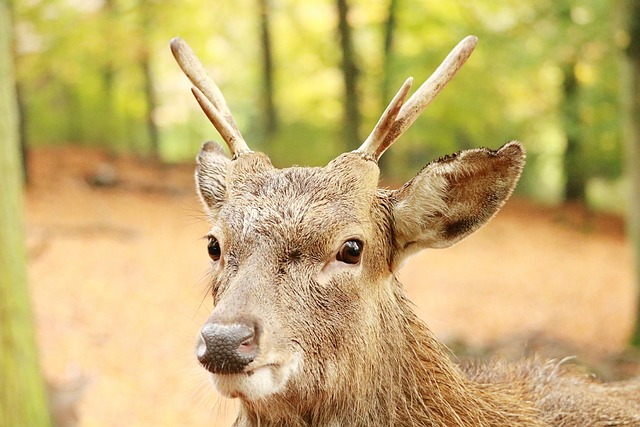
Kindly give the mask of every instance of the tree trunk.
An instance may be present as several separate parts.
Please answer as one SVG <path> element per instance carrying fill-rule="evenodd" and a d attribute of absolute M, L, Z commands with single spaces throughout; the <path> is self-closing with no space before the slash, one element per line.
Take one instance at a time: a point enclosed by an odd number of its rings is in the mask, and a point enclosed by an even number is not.
<path fill-rule="evenodd" d="M 580 131 L 579 100 L 579 95 L 580 87 L 575 74 L 575 60 L 571 60 L 564 66 L 564 82 L 563 86 L 564 98 L 562 110 L 563 119 L 566 138 L 566 149 L 564 155 L 564 170 L 566 179 L 564 189 L 564 200 L 569 201 L 582 202 L 586 201 L 586 187 L 587 175 L 585 169 L 586 163 L 584 160 L 582 142 Z"/>
<path fill-rule="evenodd" d="M 274 99 L 274 77 L 270 18 L 270 10 L 268 0 L 259 0 L 260 24 L 261 34 L 263 77 L 263 110 L 265 138 L 268 141 L 273 134 L 277 131 L 278 125 L 278 116 Z"/>
<path fill-rule="evenodd" d="M 41 375 L 28 293 L 26 270 L 26 259 L 22 221 L 22 190 L 19 151 L 17 109 L 13 74 L 11 46 L 11 23 L 7 0 L 0 0 L 0 168 L 2 175 L 0 182 L 0 376 L 0 423 L 9 426 L 32 426 L 43 427 L 51 425 L 44 383 Z"/>
<path fill-rule="evenodd" d="M 632 338 L 632 344 L 640 347 L 640 209 L 640 170 L 637 165 L 640 160 L 640 0 L 624 0 L 619 11 L 623 24 L 627 32 L 629 43 L 624 52 L 621 83 L 622 107 L 627 165 L 627 171 L 630 183 L 630 197 L 628 217 L 628 235 L 634 250 L 636 286 L 639 291 L 635 328 Z"/>
<path fill-rule="evenodd" d="M 16 77 L 14 83 L 18 117 L 18 129 L 22 177 L 24 183 L 29 184 L 29 168 L 27 144 L 26 129 L 26 106 L 24 100 L 24 93 L 21 84 Z M 15 35 L 12 31 L 12 41 L 11 46 L 14 68 L 14 76 L 16 76 L 17 60 L 18 55 Z M 11 18 L 13 22 L 16 22 L 17 13 L 14 2 L 10 1 L 8 3 L 10 20 Z"/>
<path fill-rule="evenodd" d="M 387 15 L 384 25 L 383 60 L 383 65 L 382 80 L 380 94 L 380 114 L 384 111 L 395 93 L 392 93 L 391 82 L 391 63 L 393 54 L 396 24 L 396 17 L 398 4 L 398 0 L 389 0 Z M 392 153 L 388 153 L 377 161 L 383 175 L 385 175 L 390 167 Z"/>
<path fill-rule="evenodd" d="M 151 11 L 154 6 L 147 0 L 141 0 L 140 7 L 141 18 L 142 46 L 139 64 L 143 73 L 144 85 L 143 89 L 146 108 L 145 115 L 145 120 L 152 156 L 156 159 L 160 159 L 160 141 L 159 130 L 154 117 L 154 113 L 157 106 L 157 100 L 155 90 L 155 86 L 151 60 L 151 35 L 153 22 L 150 15 Z"/>
<path fill-rule="evenodd" d="M 140 62 L 144 77 L 144 93 L 146 109 L 145 116 L 145 120 L 152 156 L 154 159 L 160 159 L 160 141 L 159 130 L 154 117 L 154 113 L 157 106 L 157 101 L 155 92 L 154 79 L 151 62 L 150 55 L 148 51 L 148 46 L 145 46 Z"/>
<path fill-rule="evenodd" d="M 105 62 L 102 68 L 102 78 L 103 102 L 105 114 L 103 119 L 104 123 L 103 128 L 105 131 L 105 138 L 110 150 L 117 150 L 117 146 L 121 144 L 121 136 L 118 131 L 118 117 L 116 105 L 116 70 L 113 51 L 109 51 Z M 115 24 L 117 17 L 116 3 L 115 0 L 106 0 L 103 5 L 106 24 L 103 28 L 103 36 L 105 40 L 108 40 Z"/>
<path fill-rule="evenodd" d="M 28 144 L 26 130 L 27 130 L 26 113 L 26 105 L 24 99 L 24 94 L 23 85 L 16 79 L 14 85 L 15 90 L 18 120 L 18 132 L 21 166 L 21 175 L 24 184 L 28 184 L 30 180 L 30 172 Z"/>
<path fill-rule="evenodd" d="M 349 7 L 346 0 L 337 0 L 338 18 L 339 18 L 338 29 L 342 53 L 342 67 L 345 90 L 344 106 L 345 104 L 344 123 L 345 147 L 351 147 L 355 148 L 362 142 L 359 135 L 360 118 L 358 92 L 357 88 L 358 74 L 351 34 L 351 28 L 348 22 Z"/>
<path fill-rule="evenodd" d="M 390 68 L 393 52 L 396 24 L 396 17 L 398 0 L 389 0 L 387 15 L 384 25 L 383 63 L 383 70 L 381 92 L 382 112 L 386 108 L 392 97 L 395 93 L 391 93 L 390 80 Z"/>

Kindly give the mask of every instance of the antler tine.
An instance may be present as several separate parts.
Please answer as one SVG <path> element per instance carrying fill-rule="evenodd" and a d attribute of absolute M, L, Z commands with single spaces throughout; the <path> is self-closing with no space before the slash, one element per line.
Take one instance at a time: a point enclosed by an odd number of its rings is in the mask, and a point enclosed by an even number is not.
<path fill-rule="evenodd" d="M 207 73 L 204 67 L 188 44 L 181 37 L 174 37 L 170 43 L 171 51 L 179 66 L 195 87 L 191 89 L 202 109 L 228 145 L 232 156 L 237 156 L 242 153 L 251 152 L 240 132 L 223 95 L 218 87 Z"/>
<path fill-rule="evenodd" d="M 477 43 L 477 36 L 467 36 L 454 48 L 435 71 L 402 106 L 389 129 L 378 137 L 374 137 L 376 128 L 372 134 L 358 150 L 375 156 L 376 160 L 409 128 L 437 95 L 455 75 L 472 53 Z M 392 103 L 396 102 L 396 97 Z M 383 117 L 387 114 L 386 110 Z"/>
<path fill-rule="evenodd" d="M 394 97 L 382 115 L 372 132 L 357 151 L 368 155 L 375 156 L 376 160 L 380 157 L 376 155 L 380 143 L 385 140 L 385 138 L 390 131 L 400 111 L 413 82 L 413 78 L 409 77 L 405 82 L 398 92 Z"/>
<path fill-rule="evenodd" d="M 221 136 L 227 143 L 233 155 L 235 156 L 244 152 L 250 151 L 242 139 L 239 142 L 238 138 L 241 138 L 231 124 L 226 121 L 222 114 L 206 97 L 195 85 L 191 90 L 198 103 L 205 114 L 214 125 Z M 245 150 L 237 146 L 244 144 Z"/>

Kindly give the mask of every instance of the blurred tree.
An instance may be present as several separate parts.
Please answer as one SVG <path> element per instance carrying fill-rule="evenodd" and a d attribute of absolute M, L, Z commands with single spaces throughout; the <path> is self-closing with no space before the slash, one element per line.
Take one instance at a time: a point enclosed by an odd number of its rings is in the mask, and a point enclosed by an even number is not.
<path fill-rule="evenodd" d="M 383 37 L 382 80 L 380 92 L 380 111 L 383 112 L 394 95 L 391 88 L 392 75 L 391 70 L 391 65 L 393 53 L 396 28 L 398 0 L 389 0 L 386 17 L 384 23 Z M 378 162 L 382 172 L 385 176 L 390 166 L 389 157 L 392 154 L 388 152 L 387 156 L 382 156 Z"/>
<path fill-rule="evenodd" d="M 622 96 L 625 133 L 625 147 L 627 151 L 627 170 L 630 180 L 630 198 L 628 218 L 628 232 L 634 251 L 636 281 L 638 289 L 640 289 L 640 171 L 638 167 L 640 160 L 640 0 L 625 0 L 619 3 L 619 12 L 623 25 L 625 47 L 624 52 L 624 62 L 622 79 L 623 85 L 621 89 Z M 632 344 L 640 347 L 640 304 L 637 307 L 636 323 L 632 338 Z M 640 302 L 640 291 L 638 296 Z"/>
<path fill-rule="evenodd" d="M 342 69 L 344 85 L 344 118 L 343 127 L 345 138 L 344 144 L 346 149 L 350 147 L 357 146 L 361 141 L 359 134 L 360 122 L 361 120 L 359 106 L 358 79 L 359 71 L 356 64 L 357 62 L 352 39 L 352 30 L 349 21 L 349 6 L 346 0 L 337 0 L 338 20 L 338 31 L 340 42 L 342 57 Z"/>
<path fill-rule="evenodd" d="M 392 59 L 395 37 L 397 16 L 398 0 L 389 0 L 386 18 L 384 22 L 383 47 L 383 57 L 381 95 L 381 106 L 384 110 L 387 106 L 393 94 L 390 87 L 391 74 L 390 69 Z"/>
<path fill-rule="evenodd" d="M 585 148 L 582 133 L 583 125 L 580 114 L 581 101 L 580 97 L 581 83 L 576 74 L 580 45 L 584 44 L 585 40 L 578 40 L 574 37 L 572 44 L 556 53 L 562 74 L 562 95 L 559 107 L 566 144 L 563 159 L 563 166 L 565 178 L 563 195 L 565 201 L 585 202 L 588 174 L 585 170 L 588 166 L 585 161 L 584 152 Z M 557 34 L 561 37 L 567 37 L 571 32 L 573 3 L 565 1 L 557 1 L 552 4 L 556 8 L 554 12 L 557 28 Z"/>
<path fill-rule="evenodd" d="M 118 117 L 116 106 L 117 95 L 116 90 L 116 75 L 117 71 L 114 57 L 115 52 L 110 51 L 106 51 L 102 66 L 102 77 L 104 114 L 105 136 L 108 141 L 110 146 L 116 146 L 118 137 L 117 126 Z M 117 20 L 118 13 L 116 0 L 105 0 L 103 4 L 103 14 L 101 21 L 101 29 L 104 39 L 108 39 L 112 36 Z"/>
<path fill-rule="evenodd" d="M 555 57 L 563 76 L 562 92 L 564 96 L 559 98 L 559 109 L 562 127 L 566 143 L 563 158 L 563 170 L 565 178 L 563 189 L 564 199 L 570 201 L 587 202 L 589 184 L 594 178 L 602 177 L 610 178 L 620 174 L 620 168 L 614 165 L 621 162 L 620 137 L 614 129 L 619 126 L 619 122 L 609 110 L 616 108 L 618 95 L 616 86 L 608 87 L 608 79 L 604 78 L 610 71 L 608 67 L 614 56 L 613 29 L 613 7 L 610 3 L 593 0 L 582 4 L 569 1 L 559 1 L 553 3 L 557 35 L 556 46 L 552 47 Z M 614 160 L 610 161 L 613 154 Z"/>
<path fill-rule="evenodd" d="M 160 159 L 160 139 L 159 130 L 155 120 L 154 115 L 157 105 L 154 77 L 152 66 L 151 50 L 152 42 L 152 29 L 156 23 L 153 19 L 153 9 L 160 6 L 151 0 L 141 0 L 139 5 L 141 42 L 139 57 L 139 65 L 142 71 L 143 79 L 143 90 L 145 102 L 145 120 L 151 153 L 154 158 Z"/>
<path fill-rule="evenodd" d="M 559 97 L 559 109 L 562 127 L 565 138 L 565 148 L 563 157 L 564 181 L 563 191 L 564 199 L 570 201 L 587 202 L 588 185 L 590 180 L 595 177 L 615 174 L 606 162 L 602 161 L 605 157 L 603 147 L 607 145 L 602 130 L 597 128 L 606 124 L 606 112 L 598 121 L 593 118 L 594 113 L 606 107 L 607 103 L 615 103 L 616 92 L 611 91 L 605 96 L 599 95 L 606 86 L 604 82 L 595 82 L 598 74 L 605 73 L 607 63 L 603 53 L 608 49 L 613 53 L 613 49 L 604 47 L 604 43 L 612 44 L 612 6 L 598 1 L 591 1 L 579 5 L 574 2 L 564 0 L 552 2 L 553 21 L 556 27 L 556 46 L 549 46 L 562 73 L 562 97 Z"/>
<path fill-rule="evenodd" d="M 18 116 L 18 128 L 21 164 L 22 175 L 24 184 L 29 184 L 29 170 L 30 172 L 28 156 L 26 133 L 26 112 L 22 84 L 18 79 L 14 79 L 15 91 Z M 17 46 L 15 34 L 14 32 L 12 35 L 12 53 L 14 68 L 14 76 L 15 74 L 15 59 L 17 56 Z M 12 22 L 15 22 L 16 18 L 16 9 L 13 1 L 9 1 L 10 15 Z"/>
<path fill-rule="evenodd" d="M 34 333 L 26 276 L 26 259 L 22 221 L 22 200 L 19 153 L 18 128 L 15 91 L 13 79 L 11 44 L 12 28 L 8 0 L 0 0 L 0 142 L 0 169 L 3 175 L 0 181 L 0 375 L 0 423 L 7 426 L 30 426 L 45 427 L 51 425 L 44 382 L 41 375 Z"/>
<path fill-rule="evenodd" d="M 161 140 L 162 156 L 174 161 L 190 152 L 182 141 L 206 138 L 208 130 L 186 95 L 165 48 L 167 39 L 178 33 L 190 41 L 219 81 L 247 138 L 258 142 L 275 122 L 279 138 L 273 138 L 270 153 L 278 164 L 324 162 L 336 152 L 361 143 L 359 130 L 369 130 L 401 82 L 411 74 L 421 83 L 457 41 L 471 32 L 479 36 L 481 42 L 468 64 L 428 111 L 381 161 L 393 180 L 409 178 L 427 159 L 463 148 L 487 145 L 495 147 L 502 141 L 517 138 L 526 142 L 529 158 L 520 188 L 551 202 L 562 200 L 566 184 L 577 182 L 590 196 L 594 177 L 611 183 L 621 177 L 621 141 L 616 82 L 617 68 L 609 3 L 597 0 L 575 3 L 568 0 L 447 2 L 405 2 L 393 0 L 373 4 L 364 0 L 293 0 L 277 3 L 277 14 L 268 0 L 218 3 L 213 14 L 204 0 L 105 0 L 101 2 L 51 1 L 17 2 L 18 72 L 28 121 L 25 133 L 31 143 L 79 143 L 109 147 L 114 152 L 150 153 Z M 278 40 L 277 65 L 274 61 L 272 41 Z M 570 87 L 575 87 L 572 102 L 565 102 Z M 326 35 L 336 27 L 339 40 Z M 360 127 L 361 115 L 368 125 Z M 582 169 L 574 174 L 573 163 Z M 257 6 L 258 13 L 246 13 Z"/>
<path fill-rule="evenodd" d="M 580 103 L 579 97 L 580 91 L 580 86 L 576 77 L 575 72 L 576 64 L 575 60 L 570 60 L 562 67 L 563 79 L 563 101 L 560 107 L 562 116 L 562 121 L 566 138 L 566 146 L 563 161 L 565 174 L 564 197 L 565 201 L 586 202 L 586 191 L 588 175 L 585 170 L 587 166 L 584 158 L 583 151 L 585 148 L 582 139 L 582 129 L 579 111 Z"/>
<path fill-rule="evenodd" d="M 262 60 L 262 97 L 263 109 L 262 114 L 264 117 L 264 129 L 267 142 L 278 129 L 278 116 L 274 98 L 274 73 L 272 47 L 272 40 L 270 10 L 269 0 L 258 0 L 259 11 L 260 15 L 260 33 Z"/>

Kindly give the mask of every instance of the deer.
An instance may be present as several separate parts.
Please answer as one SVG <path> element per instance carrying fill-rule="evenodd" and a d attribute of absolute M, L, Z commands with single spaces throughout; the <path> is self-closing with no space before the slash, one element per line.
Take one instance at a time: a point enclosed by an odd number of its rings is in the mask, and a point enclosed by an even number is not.
<path fill-rule="evenodd" d="M 207 251 L 211 261 L 211 293 L 214 307 L 198 335 L 195 353 L 220 395 L 240 401 L 235 427 L 440 426 L 587 426 L 640 425 L 640 381 L 634 380 L 606 383 L 582 373 L 561 361 L 536 358 L 513 361 L 458 363 L 414 311 L 396 274 L 407 258 L 421 249 L 451 247 L 487 223 L 511 196 L 525 164 L 524 145 L 514 140 L 495 150 L 485 148 L 467 149 L 431 162 L 400 188 L 392 190 L 379 187 L 379 157 L 400 137 L 459 70 L 476 46 L 476 36 L 464 37 L 429 78 L 407 99 L 413 79 L 409 78 L 394 97 L 367 138 L 358 149 L 341 154 L 323 167 L 275 168 L 266 154 L 252 151 L 244 139 L 221 92 L 191 48 L 178 36 L 170 42 L 172 53 L 191 83 L 193 96 L 229 148 L 229 157 L 216 142 L 205 142 L 196 158 L 195 185 L 211 226 L 207 236 Z"/>

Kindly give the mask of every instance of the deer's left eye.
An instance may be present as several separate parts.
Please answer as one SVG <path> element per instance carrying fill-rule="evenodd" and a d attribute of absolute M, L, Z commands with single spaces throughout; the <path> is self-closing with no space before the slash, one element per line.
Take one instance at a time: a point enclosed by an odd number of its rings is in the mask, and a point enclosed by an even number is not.
<path fill-rule="evenodd" d="M 336 259 L 347 264 L 358 264 L 361 259 L 363 247 L 364 246 L 362 241 L 356 239 L 352 239 L 345 242 L 340 249 L 336 255 Z"/>
<path fill-rule="evenodd" d="M 207 249 L 210 257 L 213 261 L 217 261 L 220 259 L 221 255 L 221 250 L 220 245 L 218 241 L 215 237 L 209 235 Z"/>

